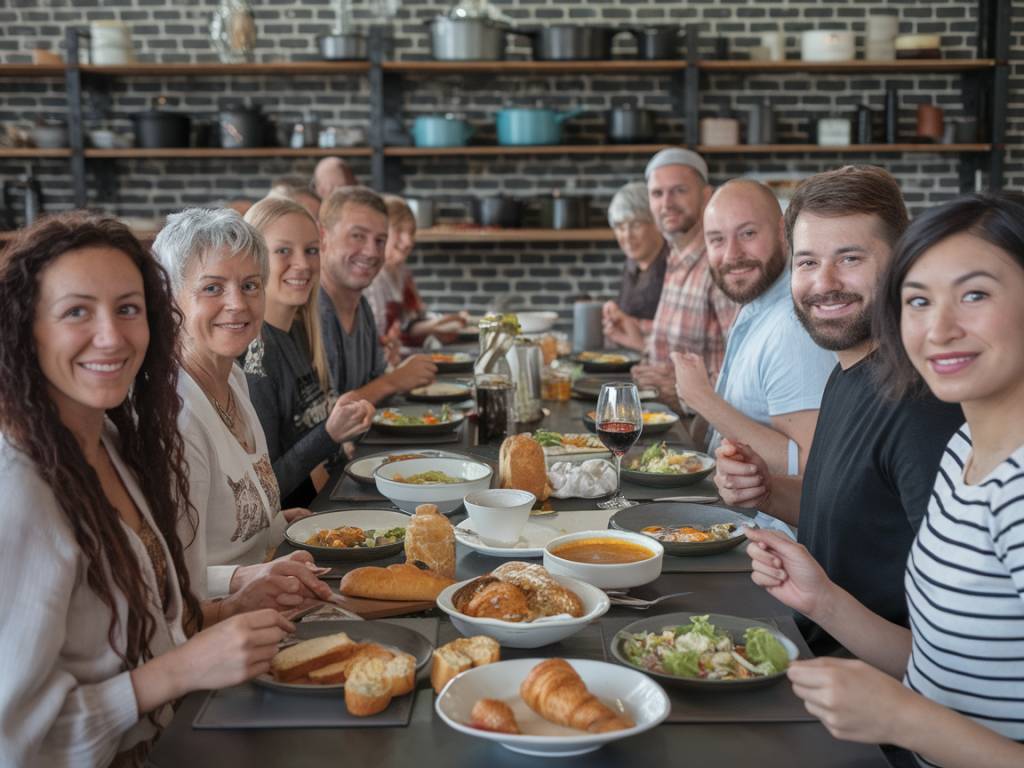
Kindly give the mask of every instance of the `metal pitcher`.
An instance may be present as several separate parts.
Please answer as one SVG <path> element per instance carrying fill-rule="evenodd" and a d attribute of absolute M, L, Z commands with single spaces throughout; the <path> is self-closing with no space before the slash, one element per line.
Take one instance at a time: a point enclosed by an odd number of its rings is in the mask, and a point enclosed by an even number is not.
<path fill-rule="evenodd" d="M 529 422 L 541 418 L 541 372 L 543 365 L 543 356 L 541 348 L 536 341 L 518 336 L 506 356 L 515 385 L 514 414 L 515 422 Z"/>

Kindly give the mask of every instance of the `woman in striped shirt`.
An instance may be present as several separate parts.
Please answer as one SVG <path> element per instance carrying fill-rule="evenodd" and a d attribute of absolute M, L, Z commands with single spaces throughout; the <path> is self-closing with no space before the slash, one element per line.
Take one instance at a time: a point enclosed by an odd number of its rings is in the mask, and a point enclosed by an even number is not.
<path fill-rule="evenodd" d="M 886 379 L 899 394 L 927 385 L 941 400 L 961 403 L 967 422 L 951 439 L 944 452 L 927 515 L 909 554 L 905 580 L 911 631 L 882 620 L 833 584 L 801 546 L 771 532 L 750 531 L 753 580 L 783 602 L 812 618 L 863 661 L 824 658 L 794 663 L 789 673 L 795 691 L 836 738 L 897 745 L 913 751 L 920 765 L 972 768 L 1024 765 L 1024 639 L 1024 335 L 1024 194 L 968 195 L 930 211 L 914 221 L 898 245 L 877 311 Z"/>

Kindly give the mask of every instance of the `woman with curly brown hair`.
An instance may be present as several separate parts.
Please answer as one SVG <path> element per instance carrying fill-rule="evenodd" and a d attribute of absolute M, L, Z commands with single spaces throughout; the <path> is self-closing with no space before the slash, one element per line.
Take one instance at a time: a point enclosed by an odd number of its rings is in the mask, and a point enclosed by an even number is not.
<path fill-rule="evenodd" d="M 134 765 L 171 715 L 170 703 L 189 691 L 234 685 L 266 670 L 281 638 L 294 627 L 272 609 L 238 615 L 186 639 L 188 629 L 203 625 L 203 610 L 192 593 L 177 526 L 188 505 L 188 478 L 176 422 L 181 403 L 176 395 L 178 319 L 171 306 L 166 275 L 124 226 L 111 219 L 71 214 L 44 220 L 21 235 L 0 257 L 0 448 L 0 488 L 6 503 L 0 542 L 0 682 L 0 765 Z"/>

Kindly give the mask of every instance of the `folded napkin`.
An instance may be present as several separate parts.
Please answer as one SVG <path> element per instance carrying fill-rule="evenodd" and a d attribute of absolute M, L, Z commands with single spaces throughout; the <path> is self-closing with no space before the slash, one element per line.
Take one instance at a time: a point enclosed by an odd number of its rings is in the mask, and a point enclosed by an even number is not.
<path fill-rule="evenodd" d="M 556 462 L 548 470 L 549 482 L 553 490 L 552 495 L 557 498 L 595 498 L 611 494 L 616 489 L 616 476 L 614 466 L 605 459 L 591 459 L 581 462 Z"/>

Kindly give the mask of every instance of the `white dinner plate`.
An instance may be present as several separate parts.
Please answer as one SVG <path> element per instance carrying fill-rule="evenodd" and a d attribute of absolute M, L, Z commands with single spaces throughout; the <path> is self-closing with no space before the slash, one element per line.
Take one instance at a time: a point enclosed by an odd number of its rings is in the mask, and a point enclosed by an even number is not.
<path fill-rule="evenodd" d="M 542 557 L 547 543 L 555 538 L 570 533 L 581 531 L 607 529 L 610 517 L 618 510 L 580 510 L 578 511 L 565 511 L 550 515 L 532 517 L 527 523 L 517 543 L 511 546 L 489 544 L 484 540 L 466 533 L 465 530 L 474 530 L 471 520 L 467 518 L 455 527 L 456 540 L 469 548 L 482 554 L 500 557 Z"/>
<path fill-rule="evenodd" d="M 518 694 L 521 683 L 533 668 L 546 659 L 533 658 L 503 661 L 471 669 L 453 678 L 436 698 L 435 711 L 450 727 L 467 735 L 499 743 L 511 751 L 538 757 L 565 757 L 593 752 L 609 742 L 634 736 L 654 728 L 666 719 L 670 711 L 670 701 L 664 690 L 649 677 L 637 670 L 594 660 L 567 659 L 583 680 L 589 691 L 614 710 L 626 715 L 637 724 L 632 728 L 596 734 L 557 725 L 544 719 L 525 704 Z M 510 734 L 481 730 L 468 725 L 473 705 L 482 698 L 501 699 L 512 709 L 522 733 Z"/>

